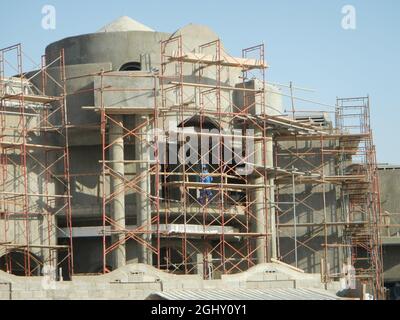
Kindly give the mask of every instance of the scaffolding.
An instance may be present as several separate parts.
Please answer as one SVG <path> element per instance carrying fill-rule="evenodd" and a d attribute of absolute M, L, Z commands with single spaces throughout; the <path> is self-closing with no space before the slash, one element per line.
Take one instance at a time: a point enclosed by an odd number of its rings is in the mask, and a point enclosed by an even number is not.
<path fill-rule="evenodd" d="M 369 103 L 365 103 L 361 113 L 353 117 L 358 121 L 359 130 L 351 130 L 345 124 L 351 115 L 342 103 L 358 99 L 338 99 L 335 125 L 322 116 L 305 116 L 304 110 L 295 110 L 294 100 L 312 101 L 293 97 L 293 85 L 288 96 L 292 103 L 292 116 L 268 114 L 266 96 L 270 92 L 266 87 L 265 71 L 267 67 L 263 44 L 243 50 L 242 58 L 231 57 L 223 49 L 219 39 L 199 46 L 195 51 L 185 46 L 182 36 L 176 36 L 161 42 L 161 68 L 159 73 L 101 74 L 102 79 L 110 76 L 152 79 L 153 85 L 146 88 L 124 88 L 128 91 L 149 91 L 153 93 L 153 106 L 110 107 L 104 102 L 95 110 L 101 113 L 103 150 L 103 182 L 108 174 L 121 182 L 119 186 L 108 189 L 103 185 L 104 271 L 109 271 L 107 256 L 129 240 L 133 240 L 141 246 L 139 260 L 170 272 L 188 274 L 198 272 L 207 280 L 221 274 L 242 272 L 257 264 L 277 259 L 300 267 L 298 254 L 302 247 L 318 257 L 322 279 L 326 283 L 344 276 L 341 263 L 356 266 L 357 279 L 370 285 L 377 297 L 382 297 L 381 245 L 378 227 L 380 223 L 379 192 L 377 181 L 375 153 L 369 121 Z M 116 142 L 112 139 L 110 126 L 118 127 L 125 144 L 130 141 L 147 147 L 141 157 L 137 153 L 133 159 L 123 159 L 124 167 L 134 163 L 143 168 L 128 178 L 116 170 L 107 152 Z M 119 194 L 129 191 L 138 195 L 147 208 L 138 218 L 133 229 L 115 220 L 110 206 Z M 235 72 L 241 76 L 243 84 L 230 85 L 225 74 Z M 360 221 L 356 216 L 361 205 L 368 219 Z M 305 207 L 311 214 L 311 220 L 300 221 Z M 293 240 L 293 249 L 281 242 L 285 236 Z M 256 145 L 247 151 L 242 142 L 251 140 Z M 100 92 L 118 90 L 100 84 Z M 244 174 L 243 169 L 248 164 L 252 169 L 251 174 Z M 184 145 L 189 141 L 197 141 L 194 147 Z M 362 167 L 356 165 L 361 156 L 364 160 Z M 367 261 L 367 267 L 358 266 L 360 261 Z M 360 196 L 351 193 L 351 188 L 357 189 Z M 134 120 L 137 114 L 141 115 L 141 121 Z M 238 144 L 242 146 L 240 154 L 236 150 Z M 359 170 L 349 172 L 348 166 Z M 204 176 L 211 177 L 205 183 Z M 359 254 L 362 248 L 367 254 Z M 336 261 L 332 267 L 330 260 Z"/>
<path fill-rule="evenodd" d="M 267 214 L 266 202 L 268 190 L 265 183 L 265 158 L 261 157 L 253 182 L 235 173 L 237 168 L 242 165 L 255 154 L 254 150 L 239 162 L 234 164 L 232 157 L 224 157 L 224 149 L 234 153 L 233 139 L 253 139 L 253 136 L 246 136 L 246 128 L 250 124 L 262 130 L 266 130 L 258 120 L 249 120 L 242 116 L 250 113 L 232 106 L 230 96 L 233 91 L 246 92 L 253 100 L 260 99 L 258 105 L 264 105 L 264 88 L 252 89 L 227 86 L 221 80 L 222 68 L 235 68 L 245 75 L 253 70 L 259 70 L 262 75 L 265 69 L 263 45 L 243 50 L 243 58 L 232 58 L 222 51 L 220 40 L 202 45 L 194 56 L 184 50 L 183 37 L 177 36 L 161 43 L 161 73 L 137 72 L 133 73 L 103 72 L 97 75 L 99 79 L 98 93 L 100 105 L 90 109 L 99 113 L 101 118 L 103 206 L 103 271 L 108 272 L 122 246 L 130 239 L 139 245 L 139 262 L 151 264 L 168 271 L 187 274 L 201 271 L 205 278 L 210 278 L 212 273 L 229 273 L 243 271 L 256 264 L 255 251 L 260 251 L 265 263 L 268 237 L 266 223 L 259 230 L 254 226 L 261 225 L 260 216 L 265 218 Z M 106 97 L 119 91 L 149 93 L 154 97 L 152 106 L 136 105 L 131 101 L 129 106 L 111 106 Z M 116 211 L 126 211 L 121 207 L 117 208 L 127 193 L 135 194 L 137 202 L 142 204 L 138 211 L 135 227 L 128 227 L 124 218 L 116 215 Z M 199 150 L 190 150 L 198 159 L 188 164 L 178 159 L 185 159 L 185 139 L 189 136 L 214 142 L 211 148 L 200 154 Z M 134 146 L 134 157 L 123 154 L 117 161 L 113 156 L 113 149 L 117 144 Z M 186 66 L 198 68 L 195 82 L 186 82 L 184 74 Z M 237 123 L 240 134 L 224 133 L 217 124 L 224 122 L 230 126 Z M 125 78 L 127 83 L 124 89 L 108 85 L 107 78 Z M 189 112 L 201 131 L 194 134 L 185 132 L 186 128 L 193 127 L 186 121 Z M 211 183 L 201 182 L 201 168 L 207 164 L 211 169 L 208 175 L 213 178 Z M 264 208 L 257 217 L 254 211 L 256 202 L 249 194 L 261 191 L 258 206 Z M 152 79 L 147 88 L 133 85 L 134 79 Z M 210 84 L 203 80 L 206 68 L 216 81 Z M 203 127 L 212 122 L 217 132 L 203 132 Z M 202 202 L 199 196 L 205 190 L 213 196 Z M 231 244 L 239 239 L 245 239 L 239 248 Z M 176 124 L 175 129 L 170 131 L 167 124 L 171 120 Z M 258 55 L 258 59 L 251 59 L 246 56 L 252 53 Z M 266 139 L 261 136 L 259 140 L 265 149 Z M 197 101 L 188 102 L 188 94 Z M 129 173 L 125 172 L 128 167 L 136 167 Z M 176 163 L 169 161 L 174 155 L 177 159 Z M 209 164 L 216 159 L 217 163 Z"/>
<path fill-rule="evenodd" d="M 168 111 L 179 128 L 177 143 L 179 148 L 178 157 L 185 159 L 187 150 L 183 147 L 188 138 L 199 141 L 206 148 L 190 150 L 195 155 L 193 161 L 163 166 L 162 190 L 165 195 L 165 214 L 163 218 L 166 224 L 173 224 L 180 220 L 185 225 L 193 223 L 200 225 L 203 232 L 196 237 L 185 229 L 180 235 L 182 248 L 179 253 L 180 259 L 179 264 L 186 273 L 193 273 L 198 267 L 206 279 L 212 277 L 211 273 L 218 274 L 241 272 L 257 264 L 257 257 L 267 263 L 267 243 L 269 237 L 266 218 L 268 214 L 267 200 L 269 191 L 266 175 L 266 149 L 267 136 L 262 134 L 266 129 L 266 123 L 249 117 L 251 108 L 265 106 L 265 91 L 263 87 L 265 79 L 264 45 L 257 46 L 243 50 L 242 58 L 231 57 L 225 52 L 219 39 L 199 46 L 194 54 L 186 47 L 182 36 L 177 36 L 162 42 L 161 47 L 162 54 L 161 79 L 162 108 Z M 248 132 L 250 128 L 261 133 L 256 142 L 261 149 L 245 150 L 239 154 L 235 146 L 254 139 L 254 135 Z M 251 177 L 238 173 L 257 153 L 259 162 Z M 243 86 L 227 85 L 226 75 L 229 71 L 242 74 Z M 245 82 L 255 73 L 262 79 L 260 88 L 246 88 Z M 246 106 L 235 106 L 231 97 L 235 92 L 243 95 L 243 100 L 251 102 Z M 172 208 L 177 201 L 180 205 L 180 215 L 173 214 Z M 179 196 L 174 199 L 171 195 L 174 186 L 179 186 Z M 198 182 L 205 176 L 211 177 L 213 182 Z M 164 122 L 163 132 L 168 132 L 168 123 Z M 205 193 L 210 195 L 207 199 L 203 199 Z M 191 70 L 196 71 L 188 76 Z M 208 230 L 216 230 L 213 234 Z M 202 173 L 204 167 L 208 170 Z"/>
<path fill-rule="evenodd" d="M 317 119 L 322 134 L 306 135 L 280 136 L 275 140 L 276 148 L 276 165 L 285 169 L 292 170 L 292 177 L 277 179 L 278 188 L 277 197 L 278 210 L 277 221 L 279 239 L 289 238 L 293 241 L 293 245 L 286 246 L 286 251 L 279 249 L 283 246 L 278 245 L 280 260 L 293 262 L 298 266 L 298 252 L 300 248 L 312 257 L 316 257 L 316 265 L 319 261 L 322 280 L 326 283 L 334 279 L 344 278 L 348 266 L 354 267 L 355 279 L 369 286 L 377 299 L 383 298 L 382 246 L 379 229 L 382 224 L 375 147 L 373 143 L 369 114 L 369 97 L 338 99 L 335 114 L 335 124 Z M 293 117 L 304 122 L 304 115 L 293 113 Z M 333 208 L 329 209 L 328 203 L 335 204 Z M 309 122 L 315 122 L 315 118 L 310 117 Z M 280 194 L 280 190 L 284 190 L 284 195 Z"/>
<path fill-rule="evenodd" d="M 26 276 L 39 275 L 45 265 L 58 271 L 58 268 L 68 262 L 68 274 L 73 274 L 72 248 L 71 202 L 69 179 L 69 155 L 67 125 L 68 121 L 65 108 L 65 73 L 63 52 L 52 62 L 46 62 L 46 57 L 42 56 L 42 62 L 38 72 L 29 74 L 24 73 L 23 62 L 25 55 L 20 44 L 0 50 L 0 118 L 1 123 L 0 144 L 1 155 L 0 210 L 0 220 L 2 227 L 0 248 L 1 254 L 5 259 L 6 271 Z M 57 233 L 62 219 L 69 231 L 69 243 L 62 245 L 57 243 Z M 57 86 L 58 96 L 46 96 L 46 87 L 50 84 Z M 14 254 L 20 253 L 20 259 Z"/>
<path fill-rule="evenodd" d="M 111 265 L 115 265 L 115 258 L 111 254 L 116 254 L 130 239 L 139 244 L 140 262 L 152 264 L 153 254 L 159 259 L 160 237 L 159 218 L 160 212 L 159 179 L 158 142 L 157 143 L 158 133 L 154 130 L 146 131 L 150 128 L 157 128 L 159 113 L 157 97 L 158 78 L 154 75 L 135 73 L 118 73 L 120 74 L 100 72 L 99 100 L 100 106 L 94 110 L 100 113 L 101 125 L 102 156 L 101 163 L 102 190 L 103 250 L 103 271 L 106 273 L 111 271 Z M 119 90 L 141 94 L 149 93 L 154 97 L 153 104 L 146 109 L 142 106 L 110 107 L 104 101 L 106 95 L 104 83 L 108 78 L 125 79 L 129 80 L 134 79 L 146 79 L 150 81 L 148 87 L 136 87 L 112 88 L 108 89 L 108 93 L 115 93 Z M 147 203 L 147 212 L 143 217 L 138 214 L 135 227 L 128 229 L 125 220 L 125 196 L 128 192 L 140 197 L 135 200 L 141 204 Z M 129 158 L 123 151 L 125 145 L 134 146 L 136 150 L 135 155 L 141 154 L 139 159 Z M 113 148 L 122 148 L 121 157 L 117 159 L 113 157 Z M 156 188 L 151 188 L 150 183 L 153 179 Z M 122 210 L 120 215 L 115 214 L 118 209 Z M 124 168 L 130 168 L 132 172 L 127 172 Z M 125 252 L 120 259 L 125 259 Z M 153 159 L 149 158 L 150 154 L 154 155 Z M 159 266 L 159 260 L 155 265 Z M 118 208 L 114 206 L 123 206 Z"/>
<path fill-rule="evenodd" d="M 321 272 L 322 281 L 326 283 L 344 276 L 342 264 L 354 266 L 357 279 L 370 286 L 377 298 L 382 298 L 382 249 L 379 228 L 382 224 L 376 159 L 369 114 L 369 98 L 337 99 L 334 123 L 324 116 L 326 110 L 311 114 L 294 106 L 296 99 L 311 104 L 315 102 L 295 97 L 293 83 L 288 94 L 271 92 L 266 77 L 265 47 L 260 45 L 244 49 L 239 59 L 226 53 L 219 39 L 191 48 L 186 47 L 183 37 L 179 34 L 161 42 L 160 70 L 127 72 L 103 71 L 66 79 L 63 52 L 51 64 L 43 59 L 41 71 L 28 77 L 23 73 L 20 46 L 0 50 L 1 118 L 1 217 L 6 223 L 0 248 L 23 250 L 26 257 L 25 274 L 31 276 L 31 248 L 40 246 L 32 239 L 29 220 L 34 216 L 43 216 L 49 236 L 41 244 L 43 250 L 48 250 L 48 261 L 54 261 L 54 251 L 64 250 L 68 252 L 58 264 L 67 259 L 73 274 L 71 194 L 69 178 L 69 155 L 66 82 L 87 76 L 94 77 L 94 106 L 83 106 L 98 115 L 101 172 L 89 174 L 100 176 L 101 204 L 102 272 L 106 273 L 125 264 L 127 259 L 127 245 L 136 245 L 136 260 L 169 272 L 183 274 L 201 274 L 204 279 L 214 279 L 222 275 L 242 272 L 258 264 L 279 260 L 305 270 L 304 257 L 308 258 L 309 272 Z M 19 85 L 18 94 L 4 94 L 6 79 L 4 72 L 5 54 L 14 50 L 18 53 L 18 67 L 13 81 Z M 18 215 L 24 222 L 24 243 L 16 243 L 9 239 L 10 229 L 6 221 Z M 292 110 L 290 115 L 277 112 L 268 105 L 268 95 L 276 94 L 290 99 Z M 33 190 L 28 177 L 28 159 L 32 159 L 41 169 L 38 174 L 44 181 L 42 190 Z M 42 87 L 33 94 L 24 91 L 25 84 L 40 76 Z M 57 245 L 57 228 L 68 232 L 68 245 Z M 60 94 L 56 97 L 46 96 L 47 82 L 54 82 Z M 17 178 L 9 173 L 11 165 L 22 172 Z M 34 135 L 40 136 L 41 145 L 31 140 Z M 33 125 L 27 119 L 34 116 L 40 119 Z M 51 182 L 57 182 L 58 189 L 52 189 Z M 230 79 L 242 79 L 240 83 L 232 83 Z M 28 150 L 43 153 L 42 158 Z M 16 123 L 11 116 L 19 118 Z"/>
<path fill-rule="evenodd" d="M 383 224 L 381 207 L 377 161 L 370 120 L 370 107 L 369 97 L 359 97 L 361 98 L 337 99 L 337 114 L 336 119 L 338 130 L 346 134 L 359 135 L 360 139 L 357 150 L 352 156 L 352 163 L 350 168 L 344 169 L 343 165 L 347 161 L 341 152 L 341 166 L 340 170 L 345 175 L 359 175 L 360 179 L 356 181 L 346 181 L 342 187 L 342 197 L 347 206 L 346 218 L 349 223 L 345 228 L 344 235 L 348 240 L 349 246 L 348 251 L 349 259 L 356 270 L 356 275 L 364 282 L 373 284 L 374 294 L 378 297 L 382 297 L 383 279 L 382 251 L 381 228 Z"/>

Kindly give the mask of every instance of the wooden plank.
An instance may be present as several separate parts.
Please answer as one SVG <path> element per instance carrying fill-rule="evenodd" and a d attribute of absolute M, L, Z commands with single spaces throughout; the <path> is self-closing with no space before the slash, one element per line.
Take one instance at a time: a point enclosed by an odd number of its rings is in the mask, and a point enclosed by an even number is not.
<path fill-rule="evenodd" d="M 327 183 L 336 184 L 340 184 L 344 183 L 348 184 L 352 183 L 357 185 L 356 191 L 362 189 L 360 184 L 367 183 L 366 177 L 361 175 L 359 176 L 354 175 L 342 176 L 324 176 L 326 177 L 318 176 L 310 176 L 303 175 L 296 177 L 296 181 L 297 183 L 320 184 Z M 277 184 L 288 184 L 293 181 L 288 177 L 282 176 L 284 177 L 278 177 L 276 181 Z M 346 189 L 349 190 L 351 189 Z"/>
<path fill-rule="evenodd" d="M 240 91 L 258 93 L 263 91 L 259 89 L 251 89 L 238 87 L 224 86 L 219 86 L 206 84 L 196 83 L 184 82 L 170 81 L 169 84 L 175 85 L 179 85 L 192 87 L 203 88 L 218 89 L 230 91 Z"/>
<path fill-rule="evenodd" d="M 331 140 L 352 141 L 358 141 L 364 138 L 368 138 L 370 134 L 335 134 L 325 133 L 323 136 L 323 140 Z M 294 135 L 289 135 L 291 136 L 277 136 L 276 139 L 278 141 L 294 141 L 292 140 L 296 139 L 299 141 L 316 140 L 321 140 L 321 136 L 319 135 L 299 135 L 295 137 Z"/>
<path fill-rule="evenodd" d="M 65 149 L 63 147 L 51 146 L 47 145 L 31 144 L 26 144 L 25 143 L 26 148 L 31 149 L 37 149 L 56 150 L 61 150 Z M 10 142 L 0 142 L 0 147 L 4 149 L 7 148 L 19 148 L 23 146 L 24 144 L 20 143 Z"/>
<path fill-rule="evenodd" d="M 46 96 L 34 95 L 28 95 L 19 94 L 15 95 L 6 95 L 1 98 L 7 100 L 21 101 L 22 99 L 26 102 L 38 103 L 42 103 L 44 104 L 53 102 L 57 101 L 61 99 L 61 97 Z"/>
<path fill-rule="evenodd" d="M 318 134 L 318 137 L 327 135 L 328 133 L 324 131 L 322 131 L 317 127 L 315 127 L 311 125 L 292 120 L 282 117 L 276 117 L 272 118 L 266 117 L 265 121 L 270 124 L 274 125 L 283 126 L 288 128 L 292 128 L 297 129 L 303 131 L 310 131 L 313 133 Z"/>
<path fill-rule="evenodd" d="M 97 107 L 86 107 L 86 106 L 81 108 L 84 110 L 89 110 L 100 113 L 104 108 L 105 113 L 107 114 L 122 115 L 127 114 L 125 115 L 148 114 L 154 114 L 154 113 L 156 109 L 155 108 L 141 107 L 103 107 L 105 108 Z"/>
<path fill-rule="evenodd" d="M 48 249 L 69 249 L 69 246 L 65 245 L 40 245 L 28 244 L 30 245 L 22 244 L 9 244 L 5 243 L 7 244 L 0 244 L 0 246 L 12 248 L 29 248 Z"/>
<path fill-rule="evenodd" d="M 9 192 L 5 191 L 1 191 L 0 194 L 1 195 L 20 196 L 36 197 L 55 198 L 69 198 L 68 196 L 62 195 L 57 195 L 43 194 L 25 193 Z M 72 197 L 73 196 L 69 197 L 72 198 Z"/>
<path fill-rule="evenodd" d="M 217 60 L 213 55 L 198 53 L 187 52 L 182 55 L 175 54 L 168 56 L 170 62 L 176 61 L 180 61 L 188 63 L 199 63 L 207 65 L 218 65 L 231 67 L 235 67 L 247 69 L 263 69 L 268 68 L 268 65 L 261 61 L 253 59 L 239 58 L 226 55 L 222 55 L 221 59 Z"/>
<path fill-rule="evenodd" d="M 226 183 L 222 184 L 222 186 L 223 190 L 230 189 L 234 191 L 239 190 L 245 190 L 250 189 L 263 188 L 268 187 L 268 185 L 264 185 L 242 184 L 231 184 Z M 208 189 L 219 190 L 221 187 L 221 184 L 217 183 L 211 183 L 191 182 L 185 182 L 185 186 L 189 188 L 196 189 Z M 172 186 L 183 186 L 184 183 L 181 181 L 178 181 L 174 182 L 169 182 L 163 185 Z"/>

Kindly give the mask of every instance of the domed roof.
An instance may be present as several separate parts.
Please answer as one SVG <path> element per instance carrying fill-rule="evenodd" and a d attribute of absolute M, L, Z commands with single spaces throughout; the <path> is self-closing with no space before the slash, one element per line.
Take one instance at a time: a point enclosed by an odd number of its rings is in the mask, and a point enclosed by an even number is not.
<path fill-rule="evenodd" d="M 201 45 L 208 43 L 212 41 L 218 40 L 219 38 L 218 34 L 209 27 L 205 25 L 191 23 L 179 29 L 171 35 L 171 38 L 180 35 L 184 38 L 184 44 L 186 49 L 191 48 L 188 50 L 197 49 Z M 223 43 L 221 41 L 221 48 L 224 49 Z"/>
<path fill-rule="evenodd" d="M 144 31 L 155 32 L 154 30 L 145 25 L 126 16 L 124 16 L 119 18 L 107 25 L 100 29 L 97 33 L 108 32 L 117 32 L 136 31 Z"/>

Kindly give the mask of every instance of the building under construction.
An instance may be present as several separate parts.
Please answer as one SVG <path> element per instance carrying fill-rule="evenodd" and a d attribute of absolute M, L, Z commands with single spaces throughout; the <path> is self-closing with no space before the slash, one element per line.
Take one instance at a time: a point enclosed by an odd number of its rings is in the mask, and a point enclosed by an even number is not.
<path fill-rule="evenodd" d="M 210 298 L 219 291 L 263 289 L 266 297 L 277 288 L 286 288 L 285 298 L 333 298 L 338 291 L 351 296 L 351 289 L 362 289 L 363 297 L 384 298 L 381 228 L 382 220 L 376 158 L 370 122 L 369 97 L 340 98 L 331 106 L 299 97 L 300 88 L 270 83 L 267 79 L 268 67 L 264 44 L 246 48 L 237 57 L 228 53 L 218 35 L 205 26 L 189 25 L 172 34 L 155 31 L 124 16 L 96 33 L 67 38 L 49 45 L 37 70 L 24 70 L 26 53 L 17 45 L 0 50 L 0 180 L 0 269 L 0 298 L 143 298 L 154 296 L 169 299 L 204 293 Z M 43 288 L 42 279 L 53 270 L 56 288 Z M 97 289 L 111 283 L 126 284 L 115 296 L 112 288 Z M 356 287 L 342 286 L 350 274 Z M 299 103 L 310 108 L 298 108 Z"/>

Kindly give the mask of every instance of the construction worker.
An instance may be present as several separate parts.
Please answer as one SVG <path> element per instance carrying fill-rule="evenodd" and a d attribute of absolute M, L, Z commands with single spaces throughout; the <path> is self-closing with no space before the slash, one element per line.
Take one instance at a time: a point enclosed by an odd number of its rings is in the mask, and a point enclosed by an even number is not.
<path fill-rule="evenodd" d="M 199 199 L 201 204 L 204 205 L 209 201 L 212 199 L 212 191 L 209 189 L 204 188 L 200 190 L 200 199 Z M 209 173 L 208 169 L 206 165 L 203 165 L 202 168 L 201 183 L 208 184 L 212 183 L 213 182 L 213 178 L 212 177 Z"/>

